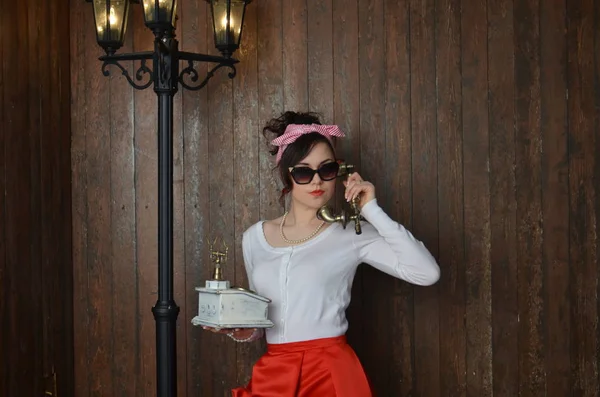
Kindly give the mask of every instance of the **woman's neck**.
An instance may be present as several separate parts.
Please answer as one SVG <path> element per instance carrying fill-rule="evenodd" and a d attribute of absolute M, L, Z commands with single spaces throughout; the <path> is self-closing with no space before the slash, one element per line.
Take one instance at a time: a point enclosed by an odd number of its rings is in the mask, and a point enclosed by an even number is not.
<path fill-rule="evenodd" d="M 320 223 L 316 215 L 316 209 L 297 204 L 291 203 L 290 208 L 287 215 L 285 225 L 288 226 L 295 226 L 299 227 L 308 226 L 316 223 Z"/>

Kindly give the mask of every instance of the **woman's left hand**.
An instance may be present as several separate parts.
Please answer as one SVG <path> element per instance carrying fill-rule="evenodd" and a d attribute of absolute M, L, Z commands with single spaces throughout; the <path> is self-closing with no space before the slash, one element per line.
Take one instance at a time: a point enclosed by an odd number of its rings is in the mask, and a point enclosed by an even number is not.
<path fill-rule="evenodd" d="M 344 181 L 344 185 L 346 188 L 345 193 L 345 197 L 347 201 L 351 201 L 354 197 L 359 197 L 359 206 L 361 209 L 367 203 L 375 198 L 375 188 L 373 184 L 367 181 L 364 181 L 360 175 L 356 172 L 350 175 L 347 181 Z"/>

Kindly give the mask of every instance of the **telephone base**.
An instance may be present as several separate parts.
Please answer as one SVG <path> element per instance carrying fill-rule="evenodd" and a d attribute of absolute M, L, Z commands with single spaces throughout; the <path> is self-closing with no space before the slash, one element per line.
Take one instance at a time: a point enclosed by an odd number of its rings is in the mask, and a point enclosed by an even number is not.
<path fill-rule="evenodd" d="M 230 288 L 230 283 L 229 281 L 221 280 L 206 280 L 205 284 L 205 288 L 207 289 L 216 290 L 225 290 Z"/>
<path fill-rule="evenodd" d="M 270 328 L 274 326 L 273 322 L 269 320 L 246 321 L 238 323 L 222 323 L 214 322 L 203 320 L 197 316 L 192 319 L 192 324 L 198 326 L 205 326 L 213 328 L 223 329 L 246 328 Z"/>

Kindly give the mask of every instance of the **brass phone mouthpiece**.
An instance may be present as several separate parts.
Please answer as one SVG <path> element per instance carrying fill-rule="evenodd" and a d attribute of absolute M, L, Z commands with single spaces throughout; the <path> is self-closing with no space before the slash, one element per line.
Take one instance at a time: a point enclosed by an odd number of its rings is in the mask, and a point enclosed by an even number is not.
<path fill-rule="evenodd" d="M 332 209 L 328 206 L 323 206 L 318 210 L 317 215 L 318 219 L 322 220 L 329 223 L 341 222 L 345 230 L 347 223 L 346 215 L 344 211 L 341 212 L 340 215 L 334 215 Z"/>
<path fill-rule="evenodd" d="M 326 206 L 321 207 L 317 212 L 317 218 L 326 222 L 331 223 L 340 222 L 345 230 L 348 221 L 354 221 L 356 235 L 362 234 L 362 230 L 360 222 L 363 218 L 360 216 L 359 199 L 360 198 L 356 197 L 350 202 L 351 211 L 350 215 L 347 215 L 346 211 L 342 210 L 339 215 L 335 215 L 330 207 Z M 337 177 L 345 176 L 349 177 L 353 173 L 355 168 L 354 165 L 343 162 L 341 162 Z"/>
<path fill-rule="evenodd" d="M 358 236 L 362 233 L 362 229 L 360 223 L 363 218 L 361 217 L 356 205 L 352 207 L 355 212 L 355 214 L 348 216 L 344 210 L 341 211 L 339 215 L 335 215 L 329 206 L 322 206 L 317 212 L 317 218 L 326 222 L 331 223 L 340 222 L 345 230 L 349 220 L 350 221 L 354 221 L 355 232 Z"/>

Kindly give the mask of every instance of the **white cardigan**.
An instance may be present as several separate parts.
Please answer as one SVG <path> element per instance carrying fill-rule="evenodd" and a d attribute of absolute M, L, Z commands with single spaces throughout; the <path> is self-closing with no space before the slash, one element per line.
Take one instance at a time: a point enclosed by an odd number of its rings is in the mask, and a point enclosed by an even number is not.
<path fill-rule="evenodd" d="M 267 342 L 272 344 L 302 341 L 344 335 L 348 326 L 345 311 L 350 302 L 352 282 L 358 265 L 364 262 L 392 276 L 417 285 L 431 285 L 440 278 L 440 268 L 426 247 L 401 225 L 394 221 L 373 200 L 362 207 L 361 214 L 369 223 L 362 222 L 362 234 L 357 235 L 351 225 L 344 230 L 339 223 L 330 225 L 313 239 L 299 245 L 284 247 L 273 247 L 267 242 L 263 230 L 263 221 L 256 223 L 244 233 L 242 243 L 244 259 L 251 289 L 273 301 L 269 306 L 269 317 L 275 324 L 273 328 L 266 330 Z"/>

